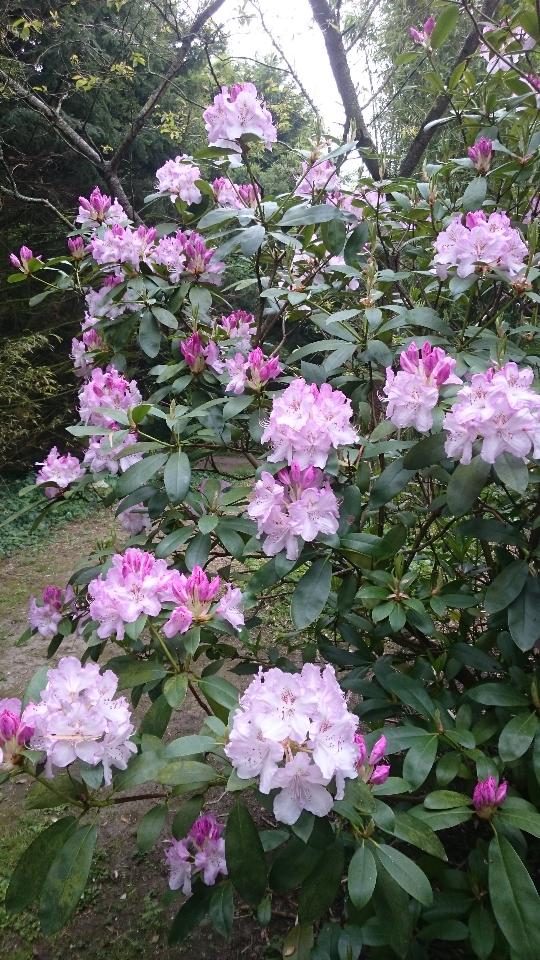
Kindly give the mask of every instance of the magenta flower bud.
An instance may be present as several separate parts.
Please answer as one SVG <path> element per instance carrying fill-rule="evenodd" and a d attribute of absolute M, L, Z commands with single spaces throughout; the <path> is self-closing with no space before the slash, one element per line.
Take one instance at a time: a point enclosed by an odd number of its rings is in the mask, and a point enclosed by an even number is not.
<path fill-rule="evenodd" d="M 363 765 L 367 758 L 367 751 L 364 737 L 361 733 L 356 733 L 354 737 L 354 741 L 358 748 L 358 754 L 357 765 Z"/>
<path fill-rule="evenodd" d="M 436 26 L 436 22 L 435 17 L 431 16 L 425 21 L 423 29 L 424 33 L 427 37 L 431 36 Z"/>
<path fill-rule="evenodd" d="M 33 253 L 31 249 L 23 245 L 20 249 L 20 258 L 24 266 L 28 262 L 33 258 Z"/>
<path fill-rule="evenodd" d="M 199 334 L 196 331 L 191 337 L 181 342 L 180 347 L 183 357 L 188 365 L 194 373 L 200 373 L 204 369 L 205 363 L 202 342 Z"/>
<path fill-rule="evenodd" d="M 410 36 L 414 42 L 427 48 L 430 46 L 430 38 L 436 26 L 436 21 L 431 15 L 425 22 L 422 29 L 418 30 L 413 27 L 408 28 Z"/>
<path fill-rule="evenodd" d="M 493 150 L 492 142 L 489 138 L 481 137 L 473 146 L 468 148 L 468 156 L 473 163 L 476 170 L 480 173 L 487 173 L 491 167 L 491 163 Z"/>
<path fill-rule="evenodd" d="M 67 243 L 69 251 L 74 259 L 78 260 L 82 260 L 84 256 L 84 240 L 80 235 L 75 237 L 68 237 Z"/>
<path fill-rule="evenodd" d="M 381 785 L 387 780 L 390 773 L 390 765 L 386 764 L 378 764 L 373 770 L 371 775 L 369 781 L 372 785 Z"/>
<path fill-rule="evenodd" d="M 484 225 L 486 222 L 486 216 L 482 210 L 478 210 L 467 213 L 465 221 L 465 224 L 468 229 L 472 229 L 476 227 Z"/>
<path fill-rule="evenodd" d="M 0 700 L 0 765 L 11 769 L 19 762 L 20 748 L 26 744 L 33 734 L 34 729 L 31 724 L 21 722 L 21 701 L 15 698 Z"/>
<path fill-rule="evenodd" d="M 0 737 L 4 740 L 8 740 L 12 738 L 18 730 L 19 722 L 19 718 L 15 714 L 8 710 L 3 710 L 0 714 Z"/>
<path fill-rule="evenodd" d="M 26 274 L 29 273 L 28 264 L 33 259 L 41 260 L 41 256 L 35 257 L 32 250 L 24 244 L 20 249 L 18 258 L 14 253 L 10 254 L 9 258 L 13 267 Z"/>
<path fill-rule="evenodd" d="M 43 603 L 53 607 L 57 610 L 61 609 L 63 602 L 63 591 L 59 588 L 53 585 L 49 585 L 43 589 Z"/>
<path fill-rule="evenodd" d="M 197 846 L 202 847 L 207 840 L 214 841 L 219 840 L 223 831 L 223 826 L 218 822 L 214 816 L 210 814 L 199 816 L 189 830 L 188 836 Z"/>
<path fill-rule="evenodd" d="M 12 252 L 9 256 L 9 258 L 10 262 L 13 267 L 18 270 L 22 267 L 21 263 L 18 257 L 13 253 Z"/>
<path fill-rule="evenodd" d="M 383 734 L 376 742 L 370 754 L 368 763 L 374 767 L 381 760 L 384 755 L 387 746 L 387 742 L 386 738 Z"/>
<path fill-rule="evenodd" d="M 503 803 L 506 797 L 508 784 L 503 780 L 499 785 L 497 780 L 493 775 L 484 780 L 478 782 L 473 791 L 473 804 L 478 815 L 484 819 L 490 819 L 497 807 Z"/>

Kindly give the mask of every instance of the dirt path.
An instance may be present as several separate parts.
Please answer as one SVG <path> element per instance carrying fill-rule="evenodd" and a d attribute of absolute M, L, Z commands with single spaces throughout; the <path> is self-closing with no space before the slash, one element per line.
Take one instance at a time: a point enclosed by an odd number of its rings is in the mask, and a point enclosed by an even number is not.
<path fill-rule="evenodd" d="M 28 914 L 13 918 L 6 915 L 1 906 L 10 870 L 18 857 L 42 826 L 54 818 L 48 812 L 24 811 L 23 803 L 29 786 L 23 776 L 0 790 L 0 956 L 18 960 L 133 960 L 142 956 L 147 960 L 213 960 L 218 957 L 222 960 L 259 960 L 265 951 L 265 936 L 259 927 L 248 921 L 236 925 L 232 940 L 228 944 L 206 927 L 201 928 L 188 945 L 172 949 L 166 947 L 166 931 L 179 905 L 163 906 L 167 885 L 161 844 L 145 856 L 137 855 L 135 840 L 137 823 L 152 803 L 139 802 L 102 814 L 99 849 L 93 863 L 90 882 L 78 912 L 66 931 L 48 941 L 41 937 L 35 919 Z M 90 556 L 98 540 L 121 543 L 121 534 L 111 513 L 100 511 L 93 518 L 75 522 L 56 531 L 46 544 L 28 549 L 0 562 L 0 697 L 20 695 L 36 669 L 44 663 L 45 642 L 38 639 L 18 647 L 13 644 L 25 628 L 29 596 L 38 594 L 48 582 L 64 586 L 72 572 Z M 176 736 L 198 731 L 205 716 L 195 703 L 186 703 L 171 724 L 171 734 Z M 54 662 L 67 653 L 81 654 L 83 646 L 80 640 L 63 642 Z M 223 807 L 219 802 L 213 810 L 223 814 Z"/>

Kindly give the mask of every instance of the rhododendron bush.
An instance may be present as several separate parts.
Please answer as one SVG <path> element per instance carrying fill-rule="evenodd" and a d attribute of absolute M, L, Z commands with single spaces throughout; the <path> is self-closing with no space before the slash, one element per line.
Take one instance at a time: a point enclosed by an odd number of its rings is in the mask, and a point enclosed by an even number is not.
<path fill-rule="evenodd" d="M 426 165 L 417 176 L 374 181 L 364 175 L 354 144 L 317 146 L 298 158 L 297 182 L 288 193 L 268 197 L 253 174 L 253 156 L 281 148 L 274 118 L 250 82 L 222 89 L 203 113 L 209 140 L 194 157 L 174 156 L 161 167 L 141 222 L 133 223 L 116 198 L 96 190 L 80 199 L 65 257 L 50 259 L 25 247 L 11 257 L 16 279 L 33 284 L 35 302 L 67 287 L 81 291 L 81 333 L 71 352 L 80 384 L 77 422 L 41 462 L 37 478 L 46 510 L 91 488 L 117 513 L 123 536 L 97 549 L 90 565 L 31 600 L 27 633 L 41 636 L 47 664 L 17 698 L 0 702 L 0 771 L 4 780 L 26 774 L 30 805 L 62 809 L 20 859 L 6 893 L 8 912 L 36 906 L 44 933 L 59 931 L 75 909 L 88 877 L 102 809 L 149 798 L 137 835 L 140 851 L 161 848 L 163 892 L 177 906 L 169 938 L 178 943 L 204 920 L 229 937 L 238 901 L 272 934 L 276 900 L 285 958 L 475 957 L 484 960 L 539 960 L 537 889 L 540 781 L 539 686 L 534 662 L 540 648 L 540 420 L 538 308 L 538 112 L 534 87 L 513 66 L 534 54 L 532 38 L 503 23 L 454 83 L 449 123 L 460 124 L 460 147 Z M 198 733 L 174 735 L 190 699 L 205 719 Z M 410 37 L 430 54 L 439 34 L 433 19 Z M 290 598 L 290 625 L 271 618 L 284 594 Z M 230 265 L 243 259 L 248 279 L 231 280 Z M 63 640 L 75 636 L 77 656 L 63 654 Z M 343 159 L 353 156 L 353 174 L 343 173 Z"/>

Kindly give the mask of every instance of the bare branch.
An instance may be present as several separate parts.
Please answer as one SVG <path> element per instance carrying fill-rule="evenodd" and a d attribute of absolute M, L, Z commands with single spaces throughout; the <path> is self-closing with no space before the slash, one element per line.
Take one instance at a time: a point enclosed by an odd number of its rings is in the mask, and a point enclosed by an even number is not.
<path fill-rule="evenodd" d="M 371 175 L 376 180 L 380 180 L 381 174 L 376 148 L 364 120 L 357 94 L 351 75 L 342 37 L 335 17 L 329 5 L 327 0 L 309 0 L 316 21 L 323 34 L 330 64 L 345 111 L 353 129 L 357 144 L 363 160 Z"/>
<path fill-rule="evenodd" d="M 401 163 L 399 170 L 399 176 L 410 176 L 416 168 L 437 130 L 437 126 L 432 126 L 426 129 L 430 124 L 442 117 L 450 105 L 451 96 L 448 92 L 439 96 L 432 108 L 425 117 L 406 154 Z M 471 57 L 475 52 L 483 35 L 474 27 L 467 37 L 456 60 L 452 66 L 450 76 L 458 66 Z M 485 0 L 482 12 L 482 16 L 491 17 L 495 13 L 501 0 Z"/>

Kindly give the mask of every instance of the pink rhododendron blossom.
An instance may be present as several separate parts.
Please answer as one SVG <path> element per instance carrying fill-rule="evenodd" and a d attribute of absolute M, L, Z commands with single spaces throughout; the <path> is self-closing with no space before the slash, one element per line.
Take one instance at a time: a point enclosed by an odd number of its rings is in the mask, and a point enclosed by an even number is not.
<path fill-rule="evenodd" d="M 29 273 L 29 264 L 32 259 L 42 261 L 42 255 L 34 255 L 32 250 L 26 246 L 23 245 L 20 249 L 18 258 L 14 253 L 9 254 L 9 259 L 12 266 L 16 269 L 25 274 Z"/>
<path fill-rule="evenodd" d="M 202 195 L 196 182 L 201 179 L 201 172 L 199 167 L 192 162 L 191 158 L 185 155 L 181 155 L 169 160 L 156 171 L 158 193 L 168 194 L 173 202 L 179 199 L 189 205 L 201 203 Z"/>
<path fill-rule="evenodd" d="M 58 627 L 63 615 L 62 611 L 66 601 L 71 601 L 72 593 L 49 584 L 43 591 L 41 601 L 37 602 L 35 597 L 30 598 L 28 619 L 30 625 L 43 639 L 50 640 L 56 635 Z"/>
<path fill-rule="evenodd" d="M 106 409 L 127 411 L 141 403 L 142 398 L 135 380 L 128 381 L 113 365 L 105 371 L 99 368 L 93 369 L 90 380 L 79 390 L 79 414 L 83 423 L 115 429 L 117 425 L 115 420 L 102 411 Z"/>
<path fill-rule="evenodd" d="M 139 271 L 141 262 L 148 264 L 152 261 L 157 233 L 155 228 L 146 228 L 143 224 L 135 229 L 117 224 L 103 232 L 102 236 L 94 235 L 89 242 L 88 249 L 96 263 L 101 265 L 112 264 L 125 264 L 134 271 Z"/>
<path fill-rule="evenodd" d="M 444 279 L 448 278 L 449 269 L 455 267 L 458 276 L 462 278 L 468 277 L 478 271 L 498 270 L 506 274 L 510 278 L 517 276 L 524 268 L 524 263 L 528 255 L 528 249 L 518 230 L 513 228 L 505 212 L 493 212 L 487 218 L 483 211 L 476 211 L 466 215 L 464 224 L 460 215 L 453 217 L 448 227 L 439 234 L 434 244 L 436 253 L 432 263 L 439 278 Z"/>
<path fill-rule="evenodd" d="M 485 174 L 490 170 L 493 151 L 493 143 L 491 139 L 482 136 L 474 145 L 468 148 L 468 156 L 478 173 Z"/>
<path fill-rule="evenodd" d="M 506 797 L 508 785 L 504 780 L 499 784 L 497 780 L 493 775 L 486 779 L 478 781 L 473 792 L 473 804 L 478 815 L 484 819 L 489 819 L 499 806 L 503 804 Z"/>
<path fill-rule="evenodd" d="M 219 874 L 227 877 L 227 868 L 225 858 L 225 843 L 222 837 L 223 827 L 210 813 L 197 818 L 184 839 L 169 841 L 165 857 L 170 870 L 169 887 L 174 890 L 181 889 L 183 894 L 188 897 L 191 893 L 192 875 L 198 872 L 203 883 L 208 886 L 214 885 Z"/>
<path fill-rule="evenodd" d="M 485 373 L 474 374 L 469 382 L 461 388 L 451 409 L 445 416 L 443 426 L 448 435 L 445 445 L 446 454 L 466 464 L 471 461 L 474 442 L 481 441 L 480 455 L 487 463 L 494 463 L 501 454 L 507 452 L 524 459 L 528 454 L 534 459 L 540 459 L 540 395 L 531 388 L 534 376 L 531 367 L 519 369 L 515 363 L 509 362 L 498 370 L 490 369 Z"/>
<path fill-rule="evenodd" d="M 328 788 L 334 778 L 336 786 L 336 799 L 342 799 L 346 778 L 356 778 L 357 746 L 355 742 L 357 719 L 347 708 L 344 695 L 337 682 L 333 668 L 327 665 L 323 670 L 313 664 L 305 664 L 300 674 L 290 674 L 276 668 L 260 672 L 247 688 L 233 717 L 231 731 L 225 752 L 240 779 L 259 778 L 259 790 L 265 794 L 278 787 L 274 803 L 274 814 L 279 821 L 294 824 L 304 809 L 322 817 L 329 812 L 333 804 L 333 797 Z"/>
<path fill-rule="evenodd" d="M 288 470 L 282 470 L 274 477 L 264 470 L 255 485 L 248 504 L 248 515 L 257 522 L 257 537 L 262 540 L 263 552 L 270 557 L 285 549 L 288 560 L 297 560 L 303 542 L 312 542 L 320 533 L 328 535 L 336 533 L 339 523 L 339 508 L 335 496 L 321 470 L 312 467 L 302 470 L 296 463 Z"/>
<path fill-rule="evenodd" d="M 215 342 L 211 340 L 205 346 L 199 333 L 196 330 L 191 336 L 180 343 L 180 349 L 184 359 L 193 373 L 199 374 L 208 366 L 216 372 L 221 373 L 223 369 L 223 365 L 219 358 L 219 348 Z"/>
<path fill-rule="evenodd" d="M 432 15 L 425 22 L 422 28 L 419 30 L 413 27 L 409 27 L 409 34 L 410 36 L 416 44 L 421 45 L 427 48 L 430 46 L 430 39 L 436 25 L 436 21 Z"/>
<path fill-rule="evenodd" d="M 84 258 L 85 250 L 84 239 L 80 236 L 76 236 L 67 238 L 67 244 L 69 252 L 75 260 L 81 260 Z"/>
<path fill-rule="evenodd" d="M 160 613 L 163 603 L 172 598 L 171 587 L 175 573 L 169 570 L 164 560 L 156 560 L 153 555 L 137 548 L 127 548 L 123 555 L 115 554 L 112 558 L 111 566 L 106 574 L 93 579 L 88 586 L 88 593 L 91 599 L 89 610 L 91 618 L 98 622 L 97 634 L 104 639 L 114 634 L 119 641 L 123 640 L 126 623 L 133 623 L 142 615 L 156 616 Z"/>
<path fill-rule="evenodd" d="M 387 742 L 383 734 L 377 741 L 368 756 L 364 735 L 357 733 L 354 738 L 358 751 L 356 766 L 358 777 L 365 782 L 374 785 L 384 783 L 388 777 L 390 772 L 390 766 L 380 762 L 382 759 L 386 750 Z"/>
<path fill-rule="evenodd" d="M 217 576 L 210 579 L 201 567 L 196 565 L 189 577 L 174 571 L 171 579 L 169 600 L 177 604 L 163 628 L 163 632 L 168 638 L 187 632 L 193 623 L 203 623 L 213 619 L 215 614 L 228 621 L 236 630 L 245 624 L 242 609 L 243 596 L 240 590 L 232 587 L 230 583 L 225 584 L 227 592 L 216 606 L 212 606 L 222 585 L 221 577 Z"/>
<path fill-rule="evenodd" d="M 358 435 L 351 426 L 352 408 L 349 399 L 341 392 L 324 383 L 319 387 L 314 384 L 308 385 L 303 378 L 295 378 L 285 391 L 274 399 L 269 421 L 262 435 L 262 442 L 272 444 L 273 450 L 268 458 L 270 462 L 286 461 L 290 465 L 294 462 L 303 469 L 312 466 L 323 468 L 332 449 L 358 442 Z"/>
<path fill-rule="evenodd" d="M 311 197 L 322 192 L 330 192 L 339 190 L 340 182 L 335 166 L 329 159 L 319 159 L 315 157 L 303 161 L 301 176 L 295 188 L 294 192 L 296 196 L 307 197 Z"/>
<path fill-rule="evenodd" d="M 204 111 L 203 115 L 210 145 L 230 149 L 235 152 L 241 152 L 240 139 L 248 134 L 262 140 L 266 147 L 270 148 L 277 139 L 277 132 L 270 112 L 259 97 L 255 86 L 249 82 L 235 84 L 230 88 L 223 86 L 220 93 L 215 96 L 213 104 Z"/>
<path fill-rule="evenodd" d="M 140 533 L 148 531 L 151 528 L 152 522 L 147 509 L 142 503 L 134 505 L 123 511 L 118 515 L 118 519 L 121 525 L 130 535 L 134 536 Z"/>
<path fill-rule="evenodd" d="M 0 768 L 11 769 L 18 764 L 22 750 L 26 747 L 34 732 L 33 725 L 21 719 L 22 703 L 17 697 L 7 699 L 0 699 Z"/>
<path fill-rule="evenodd" d="M 254 314 L 243 310 L 237 310 L 227 316 L 222 316 L 217 327 L 218 331 L 223 331 L 229 340 L 233 341 L 234 345 L 238 351 L 243 352 L 249 351 L 251 344 L 251 339 L 256 333 L 257 329 Z"/>
<path fill-rule="evenodd" d="M 208 248 L 203 237 L 194 231 L 178 231 L 175 235 L 162 238 L 155 246 L 151 258 L 153 266 L 163 266 L 169 273 L 171 282 L 176 283 L 180 282 L 181 278 L 192 277 L 204 282 L 218 284 L 222 281 L 220 275 L 226 267 L 224 263 L 214 259 L 215 248 Z"/>
<path fill-rule="evenodd" d="M 119 225 L 126 226 L 129 222 L 127 215 L 117 199 L 113 201 L 110 196 L 102 194 L 97 185 L 91 193 L 89 198 L 79 197 L 79 211 L 75 222 L 95 228 L 103 224 L 110 226 Z"/>
<path fill-rule="evenodd" d="M 105 472 L 114 475 L 124 471 L 142 459 L 142 455 L 138 453 L 132 453 L 120 457 L 122 450 L 133 445 L 137 440 L 137 434 L 133 433 L 126 434 L 125 431 L 112 431 L 104 436 L 94 436 L 89 439 L 89 445 L 84 457 L 84 464 L 93 473 Z"/>
<path fill-rule="evenodd" d="M 261 197 L 259 188 L 251 184 L 235 184 L 229 178 L 219 177 L 211 183 L 217 204 L 221 207 L 241 210 L 247 208 L 254 208 Z"/>
<path fill-rule="evenodd" d="M 45 751 L 46 755 L 45 775 L 52 778 L 56 768 L 65 768 L 78 759 L 94 766 L 102 762 L 105 784 L 111 784 L 113 767 L 126 769 L 130 754 L 137 752 L 130 738 L 134 732 L 129 705 L 125 697 L 114 698 L 118 683 L 118 677 L 110 670 L 101 673 L 98 665 L 94 663 L 83 665 L 73 656 L 61 658 L 57 667 L 48 671 L 48 678 L 39 703 L 32 703 L 24 710 L 21 721 L 35 728 L 29 744 L 32 749 Z"/>
<path fill-rule="evenodd" d="M 81 339 L 73 338 L 70 355 L 73 361 L 75 373 L 79 376 L 84 377 L 89 376 L 94 365 L 92 353 L 103 348 L 104 343 L 98 332 L 94 328 L 90 327 L 82 332 Z"/>
<path fill-rule="evenodd" d="M 385 395 L 384 402 L 388 403 L 386 415 L 399 429 L 412 426 L 421 433 L 431 430 L 433 423 L 433 411 L 438 402 L 440 387 L 446 384 L 461 384 L 462 380 L 453 374 L 456 361 L 438 347 L 433 348 L 427 341 L 419 351 L 414 340 L 400 356 L 401 369 L 396 375 L 389 366 L 386 370 L 386 381 L 383 390 Z"/>
<path fill-rule="evenodd" d="M 36 476 L 36 485 L 44 485 L 44 495 L 49 499 L 53 499 L 61 495 L 62 491 L 84 475 L 84 470 L 78 458 L 70 454 L 60 455 L 56 446 L 51 449 L 44 461 L 35 465 L 41 467 Z"/>
<path fill-rule="evenodd" d="M 521 57 L 534 47 L 536 43 L 535 39 L 528 34 L 520 27 L 510 30 L 506 21 L 502 21 L 498 26 L 487 24 L 483 27 L 482 32 L 490 44 L 482 43 L 479 49 L 480 56 L 487 62 L 487 73 L 505 72 L 509 71 L 513 64 L 519 63 Z M 506 28 L 506 34 L 503 40 L 490 38 L 489 34 Z"/>
<path fill-rule="evenodd" d="M 115 273 L 106 277 L 101 287 L 97 290 L 89 290 L 85 295 L 86 307 L 85 318 L 83 324 L 83 329 L 87 329 L 103 318 L 113 319 L 128 311 L 133 311 L 140 308 L 130 300 L 127 291 L 124 291 L 121 297 L 114 299 L 114 289 L 125 281 L 122 273 Z"/>
<path fill-rule="evenodd" d="M 240 352 L 225 362 L 224 366 L 229 379 L 225 390 L 239 395 L 248 387 L 257 392 L 261 391 L 269 381 L 277 378 L 283 371 L 278 357 L 266 358 L 259 347 L 250 352 L 246 361 Z"/>

